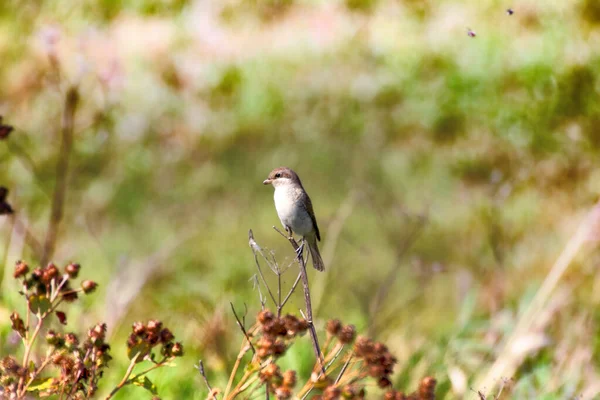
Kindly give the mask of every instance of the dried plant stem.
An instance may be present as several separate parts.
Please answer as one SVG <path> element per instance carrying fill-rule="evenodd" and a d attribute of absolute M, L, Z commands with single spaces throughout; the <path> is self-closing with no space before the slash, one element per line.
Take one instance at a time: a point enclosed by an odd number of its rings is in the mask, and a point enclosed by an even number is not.
<path fill-rule="evenodd" d="M 225 399 L 231 399 L 235 398 L 238 394 L 247 388 L 246 384 L 246 380 L 256 371 L 252 370 L 249 370 L 244 373 L 244 374 L 238 383 L 229 396 L 230 397 L 224 396 Z M 258 379 L 258 375 L 255 375 L 255 376 L 251 381 Z M 244 388 L 243 390 L 241 389 Z"/>
<path fill-rule="evenodd" d="M 47 353 L 46 357 L 42 363 L 35 371 L 31 376 L 29 380 L 25 385 L 23 389 L 23 394 L 25 394 L 26 393 L 28 388 L 41 373 L 50 363 L 52 361 L 52 357 L 54 354 L 54 348 L 53 348 Z"/>
<path fill-rule="evenodd" d="M 233 381 L 241 363 L 241 361 L 247 352 L 249 351 L 250 347 L 246 345 L 245 341 L 244 341 L 239 352 L 229 378 L 227 386 L 223 397 L 226 399 L 228 398 L 228 395 L 231 390 L 232 384 L 233 386 Z"/>
<path fill-rule="evenodd" d="M 42 315 L 38 315 L 38 321 L 34 330 L 30 338 L 27 331 L 26 334 L 26 338 L 25 351 L 22 364 L 23 366 L 27 366 L 33 345 L 42 328 L 43 319 Z M 18 388 L 19 397 L 25 395 L 27 385 L 25 385 L 25 378 L 23 375 L 19 380 Z"/>
<path fill-rule="evenodd" d="M 199 360 L 198 364 L 196 367 L 203 378 L 204 381 L 209 393 L 210 394 L 206 397 L 209 398 L 211 397 L 216 400 L 216 395 L 213 393 L 212 388 L 209 382 L 205 372 L 204 365 L 202 360 Z"/>
<path fill-rule="evenodd" d="M 338 384 L 353 358 L 353 356 L 352 352 L 349 356 L 347 361 L 345 362 L 336 379 L 334 382 L 334 384 Z"/>
<path fill-rule="evenodd" d="M 131 360 L 127 370 L 123 378 L 119 384 L 113 389 L 105 399 L 106 400 L 110 399 L 111 398 L 123 387 L 128 383 L 129 378 L 131 375 L 138 359 L 141 353 L 138 352 Z"/>
<path fill-rule="evenodd" d="M 259 274 L 275 306 L 279 305 L 272 291 L 267 283 L 261 268 L 260 263 L 258 259 L 258 252 L 266 261 L 267 259 L 259 245 L 255 241 L 252 230 L 249 230 L 248 234 L 249 238 L 249 245 L 254 255 L 255 263 L 259 272 Z"/>
<path fill-rule="evenodd" d="M 232 303 L 230 301 L 230 305 L 238 325 L 242 331 L 247 342 L 251 349 L 254 355 L 256 351 L 246 330 L 243 323 L 240 320 L 238 316 Z"/>
<path fill-rule="evenodd" d="M 295 290 L 299 282 L 302 277 L 301 271 L 298 275 L 289 292 L 284 299 L 280 303 L 278 306 L 278 317 L 279 317 L 283 308 Z"/>
<path fill-rule="evenodd" d="M 328 371 L 332 368 L 335 368 L 334 365 L 343 351 L 345 345 L 338 343 L 326 357 L 324 361 L 325 365 L 324 370 L 319 372 L 316 379 L 317 381 Z M 297 397 L 301 399 L 305 398 L 311 392 L 315 385 L 315 383 L 312 379 L 307 381 L 300 391 L 298 392 Z"/>
<path fill-rule="evenodd" d="M 299 253 L 299 246 L 295 239 L 291 235 L 287 236 L 280 231 L 277 227 L 273 226 L 273 228 L 289 241 L 297 255 L 296 259 L 299 265 L 301 277 L 303 285 L 307 319 L 309 326 L 309 330 L 312 341 L 314 352 L 320 366 L 323 374 L 325 373 L 324 365 L 316 331 L 313 321 L 313 316 L 308 277 L 306 270 L 306 263 L 301 253 Z"/>
<path fill-rule="evenodd" d="M 73 141 L 74 121 L 76 109 L 79 101 L 79 93 L 77 87 L 70 87 L 66 93 L 62 124 L 60 149 L 56 166 L 56 183 L 52 199 L 51 211 L 43 254 L 41 260 L 41 264 L 45 265 L 53 255 L 57 239 L 59 226 L 63 216 L 67 186 L 70 156 L 73 148 Z"/>

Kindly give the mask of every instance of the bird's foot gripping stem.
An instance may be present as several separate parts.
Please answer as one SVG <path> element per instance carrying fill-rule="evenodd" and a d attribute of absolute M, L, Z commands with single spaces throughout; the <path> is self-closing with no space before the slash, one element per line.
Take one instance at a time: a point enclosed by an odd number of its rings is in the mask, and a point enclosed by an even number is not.
<path fill-rule="evenodd" d="M 295 250 L 296 252 L 297 257 L 300 258 L 302 257 L 305 244 L 305 242 L 303 239 L 299 247 Z"/>

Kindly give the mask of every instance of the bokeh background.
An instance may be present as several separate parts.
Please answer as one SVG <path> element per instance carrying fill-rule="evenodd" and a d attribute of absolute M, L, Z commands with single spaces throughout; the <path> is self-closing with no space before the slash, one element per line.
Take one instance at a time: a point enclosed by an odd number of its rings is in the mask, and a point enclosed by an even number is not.
<path fill-rule="evenodd" d="M 260 184 L 272 168 L 285 165 L 297 170 L 313 200 L 322 235 L 326 273 L 310 272 L 317 328 L 334 316 L 389 344 L 399 361 L 393 383 L 409 390 L 427 373 L 437 377 L 439 398 L 479 398 L 469 387 L 486 393 L 505 378 L 511 398 L 597 398 L 600 392 L 599 251 L 587 243 L 545 300 L 527 332 L 514 348 L 504 346 L 560 254 L 600 195 L 600 3 L 594 0 L 442 1 L 389 0 L 135 0 L 29 1 L 7 0 L 0 3 L 0 115 L 16 129 L 0 146 L 0 184 L 8 187 L 16 216 L 40 241 L 45 237 L 55 183 L 65 91 L 74 84 L 80 92 L 64 216 L 53 260 L 59 264 L 80 261 L 84 275 L 102 286 L 70 315 L 68 330 L 84 330 L 99 320 L 108 322 L 115 365 L 103 384 L 115 383 L 126 367 L 125 340 L 132 321 L 159 318 L 185 343 L 186 355 L 177 365 L 151 375 L 163 398 L 205 399 L 205 387 L 193 365 L 202 357 L 214 386 L 224 385 L 242 339 L 228 302 L 252 316 L 261 307 L 252 279 L 256 271 L 247 236 L 250 227 L 261 245 L 272 249 L 282 265 L 292 261 L 291 247 L 271 227 L 279 224 L 272 202 L 272 188 Z M 20 304 L 12 271 L 15 260 L 40 261 L 11 219 L 1 217 L 0 353 L 14 351 L 8 314 Z M 285 357 L 285 362 L 307 375 L 314 357 L 307 337 L 303 346 Z M 500 359 L 512 366 L 486 382 L 486 372 Z M 125 389 L 117 398 L 143 398 L 139 388 Z M 299 292 L 287 309 L 294 313 L 304 304 Z M 287 285 L 296 278 L 292 271 L 284 277 Z"/>

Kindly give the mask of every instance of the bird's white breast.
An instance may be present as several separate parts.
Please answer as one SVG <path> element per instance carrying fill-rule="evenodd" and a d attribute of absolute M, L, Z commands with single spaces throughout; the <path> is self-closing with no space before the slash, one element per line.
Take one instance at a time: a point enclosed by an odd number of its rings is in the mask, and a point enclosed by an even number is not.
<path fill-rule="evenodd" d="M 276 187 L 274 193 L 274 201 L 277 212 L 282 225 L 290 227 L 295 234 L 304 235 L 313 231 L 312 221 L 305 208 L 300 205 L 302 200 L 296 188 L 290 185 Z"/>

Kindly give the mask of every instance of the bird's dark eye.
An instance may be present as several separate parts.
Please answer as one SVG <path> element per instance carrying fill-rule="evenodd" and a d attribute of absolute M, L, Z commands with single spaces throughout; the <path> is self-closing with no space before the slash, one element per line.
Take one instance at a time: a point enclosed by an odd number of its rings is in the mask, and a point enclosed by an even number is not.
<path fill-rule="evenodd" d="M 280 175 L 282 174 L 278 173 L 276 175 L 275 173 L 275 178 L 279 178 L 282 176 Z"/>

